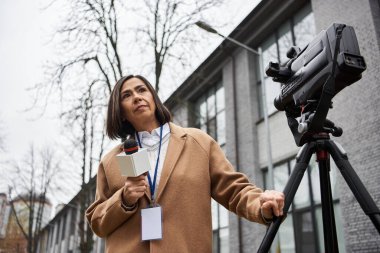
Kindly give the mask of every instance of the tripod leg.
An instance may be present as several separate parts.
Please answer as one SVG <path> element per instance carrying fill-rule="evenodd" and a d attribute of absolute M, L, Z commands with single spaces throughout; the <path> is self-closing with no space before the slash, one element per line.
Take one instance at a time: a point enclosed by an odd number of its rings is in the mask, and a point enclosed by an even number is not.
<path fill-rule="evenodd" d="M 284 189 L 285 201 L 283 210 L 284 216 L 278 218 L 274 217 L 273 221 L 268 228 L 267 232 L 257 252 L 260 253 L 264 253 L 268 252 L 274 239 L 277 232 L 281 223 L 288 211 L 290 206 L 293 201 L 294 197 L 299 186 L 310 161 L 312 155 L 315 149 L 315 143 L 306 143 L 301 149 L 298 154 L 296 158 L 296 163 L 292 173 Z"/>
<path fill-rule="evenodd" d="M 356 173 L 349 162 L 346 154 L 342 147 L 339 146 L 331 140 L 325 144 L 328 146 L 326 147 L 333 158 L 342 175 L 353 193 L 356 199 L 365 213 L 369 217 L 379 233 L 380 235 L 380 211 L 379 209 L 365 187 Z"/>
<path fill-rule="evenodd" d="M 317 158 L 319 167 L 320 175 L 320 187 L 322 206 L 323 227 L 324 237 L 325 253 L 335 252 L 339 252 L 338 247 L 338 243 L 336 231 L 334 211 L 333 206 L 333 202 L 331 190 L 331 185 L 329 172 L 330 172 L 329 156 L 326 150 L 317 150 Z"/>

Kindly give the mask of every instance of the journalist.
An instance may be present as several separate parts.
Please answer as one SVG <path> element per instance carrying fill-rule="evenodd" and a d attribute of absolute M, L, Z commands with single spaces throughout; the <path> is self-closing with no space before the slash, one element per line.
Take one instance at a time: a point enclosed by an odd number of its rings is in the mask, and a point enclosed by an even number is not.
<path fill-rule="evenodd" d="M 198 129 L 181 127 L 171 122 L 171 114 L 162 103 L 150 83 L 142 76 L 129 75 L 120 79 L 116 84 L 109 99 L 106 127 L 106 132 L 110 139 L 136 139 L 140 147 L 147 148 L 152 169 L 148 173 L 135 177 L 122 176 L 115 156 L 123 151 L 123 144 L 118 145 L 101 160 L 97 176 L 97 184 L 95 200 L 86 211 L 86 216 L 93 231 L 106 240 L 106 253 L 145 252 L 165 253 L 176 252 L 212 252 L 212 234 L 211 197 L 229 210 L 251 221 L 266 224 L 275 216 L 283 216 L 284 197 L 283 193 L 271 190 L 263 191 L 250 182 L 244 174 L 236 172 L 225 156 L 218 143 L 205 133 Z"/>

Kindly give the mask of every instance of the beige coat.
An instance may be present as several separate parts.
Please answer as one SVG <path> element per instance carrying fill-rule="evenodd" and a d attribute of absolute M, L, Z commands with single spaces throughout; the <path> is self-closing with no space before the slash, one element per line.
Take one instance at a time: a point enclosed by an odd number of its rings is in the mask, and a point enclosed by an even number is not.
<path fill-rule="evenodd" d="M 131 211 L 126 211 L 122 206 L 122 189 L 126 178 L 121 175 L 115 156 L 122 151 L 121 146 L 116 147 L 103 158 L 98 169 L 96 199 L 86 212 L 86 216 L 93 230 L 98 236 L 106 238 L 106 253 L 142 252 L 161 253 L 194 253 L 198 252 L 205 253 L 212 252 L 211 197 L 228 209 L 240 216 L 252 221 L 263 223 L 260 213 L 259 196 L 262 190 L 251 184 L 245 175 L 235 172 L 217 143 L 209 136 L 198 129 L 183 128 L 170 123 L 171 134 L 159 184 L 156 199 L 163 211 L 163 240 L 141 241 L 141 219 L 140 210 L 148 205 L 150 198 L 149 188 L 144 197 L 139 199 L 137 207 Z"/>

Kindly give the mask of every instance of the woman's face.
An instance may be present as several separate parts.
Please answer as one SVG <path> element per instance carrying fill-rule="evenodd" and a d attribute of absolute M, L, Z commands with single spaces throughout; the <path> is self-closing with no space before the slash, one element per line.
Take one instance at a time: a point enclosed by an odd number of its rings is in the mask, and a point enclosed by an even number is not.
<path fill-rule="evenodd" d="M 141 80 L 137 78 L 131 78 L 125 82 L 122 86 L 121 91 L 121 103 L 122 119 L 127 120 L 132 124 L 137 131 L 148 130 L 153 130 L 151 129 L 142 129 L 150 126 L 151 124 L 156 125 L 157 121 L 155 114 L 156 106 L 154 101 L 153 96 L 148 88 L 145 83 Z"/>

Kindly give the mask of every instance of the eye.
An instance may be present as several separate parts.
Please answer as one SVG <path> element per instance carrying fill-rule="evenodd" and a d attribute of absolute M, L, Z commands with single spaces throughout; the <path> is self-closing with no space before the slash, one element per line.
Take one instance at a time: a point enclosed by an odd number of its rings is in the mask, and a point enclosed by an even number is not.
<path fill-rule="evenodd" d="M 128 92 L 122 94 L 122 99 L 126 99 L 126 98 L 130 97 L 130 93 Z"/>
<path fill-rule="evenodd" d="M 138 90 L 139 93 L 142 93 L 146 91 L 147 90 L 146 87 L 140 87 Z"/>

